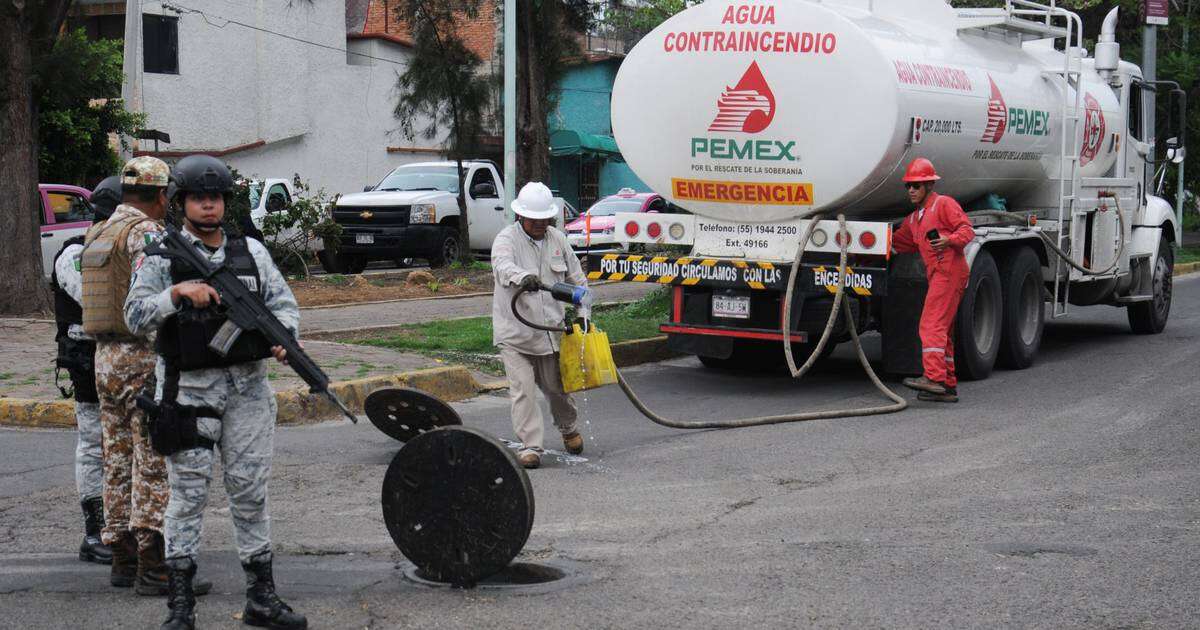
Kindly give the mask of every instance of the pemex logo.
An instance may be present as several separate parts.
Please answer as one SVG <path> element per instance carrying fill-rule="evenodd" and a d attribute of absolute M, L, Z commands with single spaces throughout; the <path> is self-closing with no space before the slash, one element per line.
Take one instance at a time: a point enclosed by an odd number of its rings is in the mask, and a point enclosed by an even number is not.
<path fill-rule="evenodd" d="M 1000 142 L 1007 128 L 1009 113 L 1005 101 L 993 79 L 989 76 L 991 87 L 991 97 L 988 104 L 987 122 L 981 142 L 996 144 Z"/>
<path fill-rule="evenodd" d="M 1104 116 L 1098 101 L 1091 93 L 1086 93 L 1085 98 L 1086 112 L 1084 118 L 1083 144 L 1080 153 L 1080 167 L 1085 166 L 1095 160 L 1100 152 L 1106 129 Z"/>
<path fill-rule="evenodd" d="M 756 62 L 752 62 L 735 87 L 727 87 L 717 101 L 718 113 L 707 131 L 728 132 L 737 132 L 753 134 L 765 131 L 772 121 L 775 111 L 775 97 Z"/>

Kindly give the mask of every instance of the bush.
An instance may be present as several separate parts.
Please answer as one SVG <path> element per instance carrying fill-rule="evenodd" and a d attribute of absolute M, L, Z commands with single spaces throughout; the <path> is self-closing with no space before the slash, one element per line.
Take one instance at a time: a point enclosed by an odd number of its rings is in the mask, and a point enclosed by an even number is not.
<path fill-rule="evenodd" d="M 334 250 L 342 231 L 341 226 L 334 222 L 329 209 L 333 202 L 322 188 L 314 192 L 297 174 L 294 179 L 294 198 L 291 204 L 280 211 L 268 213 L 263 219 L 261 228 L 268 248 L 273 258 L 283 272 L 308 277 L 307 265 L 312 260 L 312 247 L 317 239 L 321 239 L 328 250 Z"/>

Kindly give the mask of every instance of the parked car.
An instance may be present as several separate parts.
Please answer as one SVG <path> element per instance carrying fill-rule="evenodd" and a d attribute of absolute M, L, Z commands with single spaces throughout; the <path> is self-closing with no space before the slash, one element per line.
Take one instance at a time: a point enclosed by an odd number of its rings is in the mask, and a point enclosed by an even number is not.
<path fill-rule="evenodd" d="M 459 180 L 456 162 L 433 162 L 409 164 L 398 167 L 376 185 L 367 187 L 364 192 L 339 196 L 333 211 L 334 219 L 343 229 L 336 258 L 329 272 L 360 273 L 369 262 L 376 260 L 404 261 L 413 258 L 427 259 L 432 267 L 442 266 L 457 258 L 462 246 L 486 255 L 496 235 L 509 223 L 505 210 L 503 182 L 495 165 L 491 161 L 473 160 L 463 162 L 467 187 L 466 201 L 471 243 L 465 245 L 459 242 L 459 224 L 461 214 L 458 203 Z"/>
<path fill-rule="evenodd" d="M 43 275 L 48 281 L 53 271 L 54 257 L 62 248 L 65 241 L 76 236 L 85 234 L 94 219 L 94 210 L 90 202 L 91 191 L 77 186 L 53 184 L 39 184 L 39 196 L 42 206 L 40 218 L 40 230 L 43 266 Z"/>
<path fill-rule="evenodd" d="M 566 232 L 573 249 L 578 253 L 608 253 L 628 251 L 629 245 L 618 243 L 615 234 L 615 214 L 620 213 L 651 212 L 664 212 L 674 207 L 663 197 L 657 193 L 637 192 L 630 188 L 624 188 L 614 195 L 608 196 L 596 202 L 580 217 L 567 225 Z M 591 238 L 587 238 L 589 219 Z"/>

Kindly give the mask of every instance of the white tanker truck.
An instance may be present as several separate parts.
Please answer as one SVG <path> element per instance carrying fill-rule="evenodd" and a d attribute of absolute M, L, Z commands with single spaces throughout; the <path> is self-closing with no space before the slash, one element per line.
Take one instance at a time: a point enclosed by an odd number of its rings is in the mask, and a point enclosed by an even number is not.
<path fill-rule="evenodd" d="M 1115 9 L 1108 15 L 1093 57 L 1082 46 L 1080 18 L 1058 6 L 1013 0 L 991 9 L 955 9 L 942 0 L 710 0 L 672 17 L 641 40 L 624 61 L 613 88 L 612 126 L 628 165 L 653 189 L 693 214 L 619 214 L 615 232 L 626 242 L 690 246 L 688 255 L 605 255 L 591 278 L 655 283 L 674 287 L 670 321 L 661 326 L 674 350 L 699 356 L 707 366 L 746 366 L 783 353 L 782 305 L 791 264 L 811 216 L 822 217 L 806 249 L 791 311 L 792 341 L 802 347 L 822 332 L 843 274 L 858 328 L 882 331 L 885 369 L 895 374 L 921 373 L 916 330 L 926 285 L 919 258 L 891 255 L 892 223 L 911 211 L 899 178 L 915 157 L 931 158 L 942 176 L 937 191 L 957 198 L 973 217 L 978 237 L 966 249 L 972 272 L 956 325 L 959 376 L 985 379 L 996 363 L 1015 368 L 1029 367 L 1038 351 L 1048 301 L 1052 318 L 1067 314 L 1068 306 L 1104 304 L 1127 308 L 1132 329 L 1142 334 L 1162 331 L 1171 305 L 1172 250 L 1181 230 L 1168 203 L 1156 195 L 1154 167 L 1183 159 L 1184 100 L 1180 91 L 1142 81 L 1140 68 L 1120 60 Z M 1168 140 L 1156 145 L 1152 119 L 1155 93 L 1170 104 Z M 837 253 L 847 238 L 849 263 L 839 274 Z M 1020 225 L 980 210 L 1019 213 Z M 851 219 L 843 233 L 832 219 L 840 213 Z M 847 338 L 844 322 L 834 333 Z"/>

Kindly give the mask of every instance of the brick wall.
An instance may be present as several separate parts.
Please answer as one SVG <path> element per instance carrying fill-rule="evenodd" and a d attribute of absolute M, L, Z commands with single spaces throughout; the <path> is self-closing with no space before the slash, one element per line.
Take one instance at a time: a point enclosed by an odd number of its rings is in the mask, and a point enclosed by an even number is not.
<path fill-rule="evenodd" d="M 464 18 L 459 22 L 459 35 L 470 49 L 480 56 L 485 64 L 494 57 L 497 31 L 495 5 L 494 0 L 480 0 L 479 12 L 477 18 L 469 21 Z M 363 34 L 387 34 L 411 41 L 411 35 L 407 25 L 396 19 L 396 6 L 400 0 L 370 0 Z"/>

